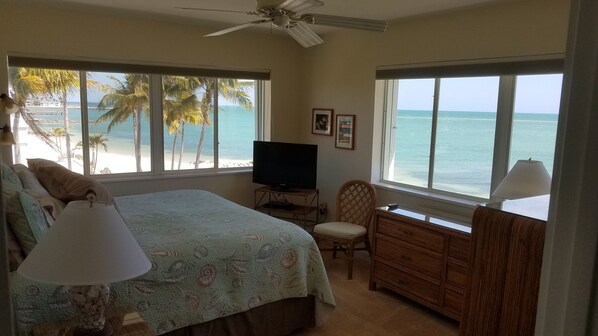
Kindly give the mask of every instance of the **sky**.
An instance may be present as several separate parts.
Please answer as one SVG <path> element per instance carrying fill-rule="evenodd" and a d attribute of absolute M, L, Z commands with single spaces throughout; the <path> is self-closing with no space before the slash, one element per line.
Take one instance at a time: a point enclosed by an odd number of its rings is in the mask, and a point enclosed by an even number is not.
<path fill-rule="evenodd" d="M 498 77 L 478 77 L 476 78 L 448 78 L 441 81 L 441 94 L 439 104 L 439 111 L 459 111 L 496 112 L 498 86 L 499 82 Z M 515 113 L 543 113 L 558 114 L 562 81 L 562 74 L 554 74 L 552 75 L 534 75 L 518 76 L 517 81 L 515 108 Z M 401 80 L 409 85 L 400 85 L 399 94 L 399 110 L 432 110 L 434 85 L 434 79 L 410 79 L 412 80 Z M 94 72 L 91 79 L 104 84 L 110 84 L 113 82 L 107 77 L 112 76 L 122 79 L 125 77 L 121 74 L 113 74 Z M 104 94 L 98 90 L 88 90 L 88 102 L 99 102 Z M 78 91 L 69 95 L 69 101 L 74 102 L 80 101 Z"/>
<path fill-rule="evenodd" d="M 114 73 L 92 72 L 88 72 L 92 75 L 90 79 L 98 82 L 104 84 L 110 85 L 114 85 L 114 81 L 109 77 L 113 77 L 119 80 L 124 81 L 124 75 L 121 73 Z M 102 98 L 105 93 L 97 89 L 90 89 L 87 93 L 87 102 L 99 102 Z M 76 92 L 71 93 L 68 98 L 69 102 L 80 102 L 80 94 L 78 89 Z M 221 105 L 235 105 L 231 102 L 222 97 L 219 97 L 219 101 Z M 250 89 L 249 93 L 250 97 L 253 97 L 253 93 Z"/>
<path fill-rule="evenodd" d="M 439 111 L 465 111 L 488 112 L 496 111 L 499 77 L 478 77 L 476 78 L 450 78 L 441 80 Z M 515 108 L 515 113 L 545 113 L 558 114 L 562 81 L 562 74 L 554 75 L 529 75 L 517 77 Z M 400 80 L 398 102 L 400 110 L 432 110 L 434 87 L 434 79 L 409 79 L 411 80 Z"/>

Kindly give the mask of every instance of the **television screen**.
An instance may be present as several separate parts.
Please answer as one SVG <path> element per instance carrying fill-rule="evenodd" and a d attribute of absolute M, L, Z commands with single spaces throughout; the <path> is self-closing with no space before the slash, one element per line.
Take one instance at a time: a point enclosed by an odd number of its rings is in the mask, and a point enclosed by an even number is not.
<path fill-rule="evenodd" d="M 316 189 L 317 167 L 317 145 L 276 142 L 258 141 L 254 141 L 253 152 L 253 182 L 268 185 L 274 188 L 279 188 L 285 190 L 294 188 L 305 189 Z"/>

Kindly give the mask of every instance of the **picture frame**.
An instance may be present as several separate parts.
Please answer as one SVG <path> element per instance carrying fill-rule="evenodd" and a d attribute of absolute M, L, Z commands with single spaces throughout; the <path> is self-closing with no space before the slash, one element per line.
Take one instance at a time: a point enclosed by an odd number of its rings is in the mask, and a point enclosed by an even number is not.
<path fill-rule="evenodd" d="M 324 135 L 331 136 L 333 127 L 333 109 L 314 108 L 312 112 L 312 134 L 320 135 Z"/>
<path fill-rule="evenodd" d="M 336 126 L 335 147 L 337 148 L 354 150 L 355 134 L 355 115 L 340 114 L 336 116 Z"/>

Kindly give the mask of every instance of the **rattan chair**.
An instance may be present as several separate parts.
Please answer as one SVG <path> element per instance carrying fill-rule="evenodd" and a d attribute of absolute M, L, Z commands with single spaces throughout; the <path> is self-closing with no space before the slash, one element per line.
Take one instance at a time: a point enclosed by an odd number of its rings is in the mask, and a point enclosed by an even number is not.
<path fill-rule="evenodd" d="M 372 220 L 376 199 L 376 192 L 374 187 L 368 182 L 359 180 L 351 180 L 342 185 L 338 192 L 336 202 L 336 221 L 325 223 L 315 225 L 313 235 L 317 242 L 324 240 L 332 242 L 332 248 L 322 249 L 321 250 L 333 250 L 333 258 L 336 258 L 337 250 L 342 250 L 347 254 L 348 262 L 348 280 L 352 279 L 353 261 L 353 257 L 356 244 L 364 243 L 365 247 L 356 250 L 367 250 L 371 255 L 371 252 L 368 234 L 369 225 Z"/>

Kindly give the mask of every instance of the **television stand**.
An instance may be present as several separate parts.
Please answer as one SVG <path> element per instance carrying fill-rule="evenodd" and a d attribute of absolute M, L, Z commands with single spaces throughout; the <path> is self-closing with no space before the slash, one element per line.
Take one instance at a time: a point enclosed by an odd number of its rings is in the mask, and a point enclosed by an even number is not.
<path fill-rule="evenodd" d="M 313 227 L 317 224 L 320 218 L 318 209 L 319 201 L 319 189 L 282 189 L 269 186 L 263 186 L 255 190 L 254 209 L 274 217 L 279 218 L 297 224 L 310 233 L 313 231 Z"/>

